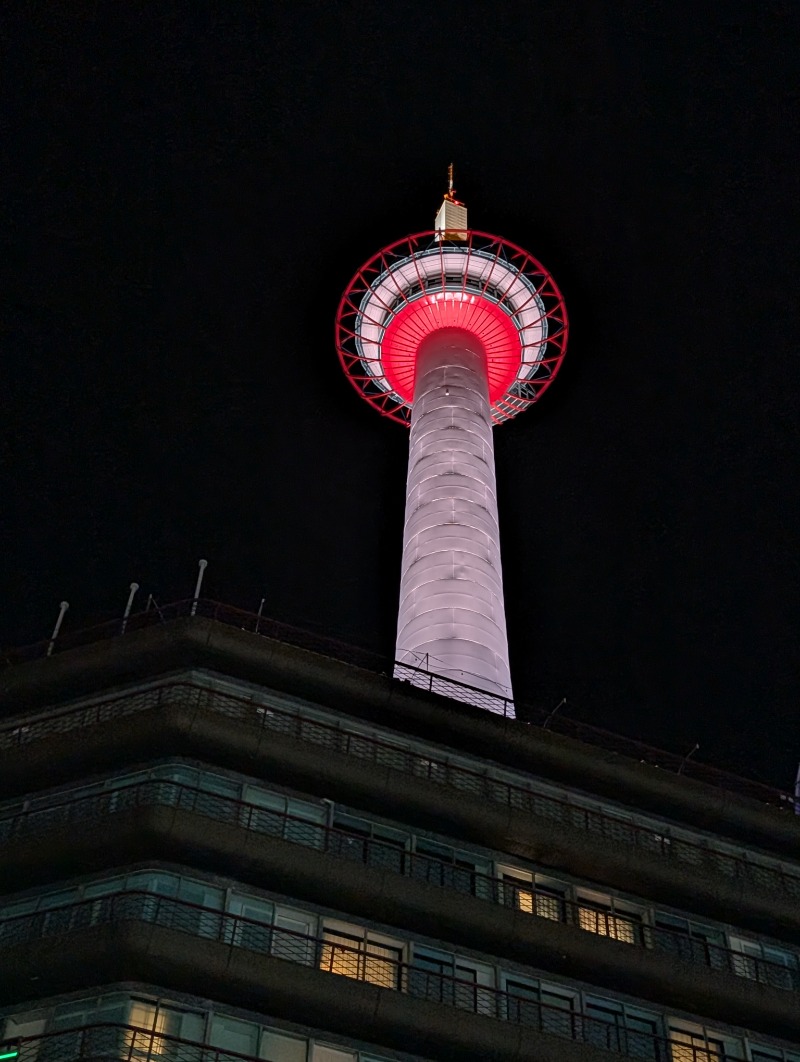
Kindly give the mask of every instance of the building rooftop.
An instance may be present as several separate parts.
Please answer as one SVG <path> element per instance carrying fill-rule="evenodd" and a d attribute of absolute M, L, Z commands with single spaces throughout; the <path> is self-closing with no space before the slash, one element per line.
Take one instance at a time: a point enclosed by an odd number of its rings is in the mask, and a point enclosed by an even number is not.
<path fill-rule="evenodd" d="M 516 704 L 518 719 L 504 717 L 507 702 L 503 698 L 453 680 L 444 680 L 422 668 L 403 665 L 402 678 L 391 678 L 394 662 L 378 654 L 209 599 L 187 599 L 73 632 L 0 653 L 0 716 L 9 716 L 141 678 L 143 673 L 157 673 L 190 665 L 213 667 L 279 688 L 285 679 L 287 690 L 296 690 L 296 668 L 309 679 L 312 674 L 325 678 L 321 687 L 311 684 L 307 693 L 335 703 L 335 686 L 348 691 L 343 710 L 353 712 L 358 704 L 374 722 L 395 714 L 399 705 L 418 707 L 407 714 L 406 723 L 393 717 L 390 723 L 451 744 L 464 729 L 489 730 L 494 736 L 488 745 L 478 745 L 476 751 L 486 756 L 494 743 L 515 747 L 569 747 L 589 776 L 597 776 L 612 766 L 649 779 L 661 801 L 664 786 L 674 793 L 693 793 L 698 783 L 719 792 L 707 797 L 713 804 L 726 805 L 735 797 L 759 804 L 765 813 L 784 816 L 796 810 L 794 794 L 549 710 Z M 436 735 L 429 712 L 432 703 L 442 715 Z M 410 724 L 424 704 L 418 727 Z"/>

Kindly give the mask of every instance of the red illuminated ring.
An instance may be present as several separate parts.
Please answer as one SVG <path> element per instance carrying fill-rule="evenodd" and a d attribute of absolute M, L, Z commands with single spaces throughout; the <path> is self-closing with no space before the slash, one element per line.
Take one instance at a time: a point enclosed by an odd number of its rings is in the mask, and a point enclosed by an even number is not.
<path fill-rule="evenodd" d="M 354 388 L 383 414 L 407 424 L 410 420 L 415 368 L 415 353 L 420 341 L 435 328 L 455 326 L 468 329 L 480 338 L 487 352 L 490 400 L 495 423 L 509 419 L 535 402 L 552 382 L 565 353 L 568 325 L 563 298 L 549 273 L 522 248 L 489 234 L 472 231 L 464 233 L 464 241 L 438 241 L 436 233 L 426 232 L 400 240 L 379 252 L 358 271 L 342 297 L 337 314 L 336 341 L 341 363 Z"/>

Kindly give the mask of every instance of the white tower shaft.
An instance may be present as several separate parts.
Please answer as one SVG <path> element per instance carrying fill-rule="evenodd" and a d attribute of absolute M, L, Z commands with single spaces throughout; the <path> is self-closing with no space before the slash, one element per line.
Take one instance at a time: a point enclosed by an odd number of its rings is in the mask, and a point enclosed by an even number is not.
<path fill-rule="evenodd" d="M 419 345 L 412 415 L 396 660 L 510 699 L 511 689 L 503 595 L 492 431 L 485 352 L 480 341 L 467 330 L 447 328 L 434 331 Z"/>

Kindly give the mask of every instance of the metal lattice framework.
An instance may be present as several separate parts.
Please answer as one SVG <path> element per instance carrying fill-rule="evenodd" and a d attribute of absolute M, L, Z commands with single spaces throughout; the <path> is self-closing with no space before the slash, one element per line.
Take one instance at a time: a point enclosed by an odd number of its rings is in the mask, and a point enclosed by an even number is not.
<path fill-rule="evenodd" d="M 409 424 L 415 377 L 415 360 L 419 344 L 430 332 L 443 327 L 461 327 L 478 335 L 486 351 L 492 422 L 499 423 L 512 418 L 536 401 L 553 381 L 563 359 L 567 343 L 568 323 L 563 297 L 548 271 L 531 255 L 513 243 L 486 233 L 469 230 L 458 240 L 444 240 L 439 232 L 425 232 L 403 238 L 380 251 L 356 273 L 340 301 L 336 324 L 337 350 L 346 374 L 357 391 L 385 416 Z"/>

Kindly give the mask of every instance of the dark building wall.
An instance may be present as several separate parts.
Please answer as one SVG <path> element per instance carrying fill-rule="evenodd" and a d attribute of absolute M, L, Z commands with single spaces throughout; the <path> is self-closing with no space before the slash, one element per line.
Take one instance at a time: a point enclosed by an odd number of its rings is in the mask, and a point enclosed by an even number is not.
<path fill-rule="evenodd" d="M 443 786 L 331 750 L 321 755 L 319 748 L 264 729 L 240 725 L 198 704 L 168 704 L 156 712 L 128 716 L 47 738 L 0 754 L 0 784 L 7 795 L 29 790 L 33 779 L 55 784 L 93 772 L 171 754 L 186 755 L 362 808 L 370 808 L 392 818 L 521 857 L 544 867 L 560 868 L 587 879 L 793 942 L 800 942 L 800 907 L 795 898 L 714 872 L 713 867 L 680 864 L 639 848 L 609 844 L 579 828 L 559 824 Z"/>
<path fill-rule="evenodd" d="M 800 1009 L 797 995 L 735 976 L 727 971 L 698 966 L 669 955 L 589 933 L 575 926 L 538 918 L 521 911 L 443 889 L 384 870 L 343 861 L 331 855 L 173 808 L 138 808 L 116 815 L 106 823 L 77 824 L 27 842 L 9 843 L 0 872 L 0 889 L 10 892 L 34 883 L 57 881 L 85 873 L 157 860 L 200 868 L 292 898 L 316 904 L 323 900 L 327 907 L 384 926 L 447 941 L 456 946 L 635 996 L 664 1006 L 700 1012 L 713 1019 L 748 1026 L 768 1034 L 800 1035 Z M 46 984 L 46 970 L 37 974 L 40 984 Z"/>

